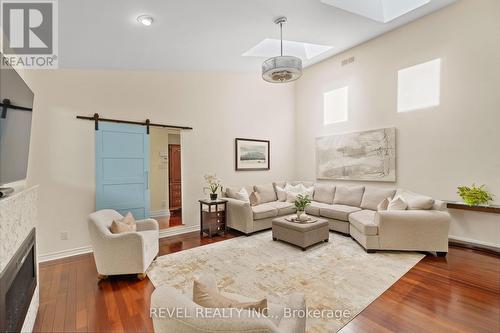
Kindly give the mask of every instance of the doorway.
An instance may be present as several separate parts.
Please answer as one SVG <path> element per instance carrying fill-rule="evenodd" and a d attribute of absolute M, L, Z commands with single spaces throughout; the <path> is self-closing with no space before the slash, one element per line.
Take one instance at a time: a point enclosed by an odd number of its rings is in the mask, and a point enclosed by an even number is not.
<path fill-rule="evenodd" d="M 150 156 L 151 174 L 151 217 L 157 220 L 161 230 L 184 225 L 182 224 L 182 159 L 181 136 L 179 131 L 161 128 L 156 128 L 150 130 L 151 142 Z"/>

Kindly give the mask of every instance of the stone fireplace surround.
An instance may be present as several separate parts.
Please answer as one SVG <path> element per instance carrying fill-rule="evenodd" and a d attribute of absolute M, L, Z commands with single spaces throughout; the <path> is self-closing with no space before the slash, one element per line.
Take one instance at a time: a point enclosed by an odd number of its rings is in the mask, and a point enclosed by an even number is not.
<path fill-rule="evenodd" d="M 38 187 L 34 186 L 20 191 L 0 200 L 0 272 L 3 272 L 9 263 L 33 229 L 37 227 L 37 213 Z M 38 290 L 38 282 L 33 295 L 30 305 L 27 311 L 21 331 L 24 332 L 31 332 L 35 321 L 39 303 Z M 36 266 L 38 271 L 38 263 Z M 37 271 L 36 276 L 39 276 Z"/>

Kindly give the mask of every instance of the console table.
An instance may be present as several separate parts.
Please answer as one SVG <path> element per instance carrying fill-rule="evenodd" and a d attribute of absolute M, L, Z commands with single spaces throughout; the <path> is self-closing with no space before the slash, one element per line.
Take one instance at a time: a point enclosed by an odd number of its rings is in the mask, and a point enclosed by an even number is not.
<path fill-rule="evenodd" d="M 221 199 L 216 200 L 199 200 L 200 206 L 200 231 L 201 237 L 205 233 L 210 237 L 216 234 L 221 233 L 225 233 L 226 227 L 226 218 L 227 200 Z"/>
<path fill-rule="evenodd" d="M 460 202 L 447 201 L 447 208 L 465 210 L 483 212 L 496 214 L 500 214 L 500 206 L 496 205 L 482 206 L 470 206 L 464 203 Z"/>

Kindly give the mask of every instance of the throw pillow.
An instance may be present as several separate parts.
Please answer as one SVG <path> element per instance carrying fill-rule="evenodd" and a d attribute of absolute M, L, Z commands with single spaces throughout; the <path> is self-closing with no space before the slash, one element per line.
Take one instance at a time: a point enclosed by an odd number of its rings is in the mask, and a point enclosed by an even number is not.
<path fill-rule="evenodd" d="M 432 209 L 434 203 L 434 199 L 430 197 L 422 195 L 409 191 L 399 189 L 396 194 L 402 197 L 408 204 L 408 209 L 413 210 L 427 210 Z"/>
<path fill-rule="evenodd" d="M 208 308 L 231 308 L 251 310 L 255 310 L 261 313 L 266 314 L 267 310 L 267 299 L 265 298 L 261 300 L 253 302 L 241 302 L 234 300 L 228 298 L 220 294 L 218 290 L 210 288 L 208 286 L 197 280 L 194 280 L 193 289 L 193 302 L 203 307 Z"/>
<path fill-rule="evenodd" d="M 294 193 L 298 194 L 302 192 L 303 188 L 303 185 L 299 183 L 300 184 L 294 185 L 290 185 L 292 184 L 287 183 L 284 189 L 287 194 L 290 193 Z"/>
<path fill-rule="evenodd" d="M 117 234 L 127 232 L 135 232 L 137 229 L 136 223 L 134 218 L 131 212 L 128 212 L 125 217 L 119 220 L 114 220 L 111 225 L 110 230 L 113 234 Z"/>
<path fill-rule="evenodd" d="M 249 195 L 249 194 L 245 188 L 242 188 L 239 192 L 235 193 L 236 199 L 239 200 L 246 202 L 250 202 Z"/>
<path fill-rule="evenodd" d="M 249 201 L 251 206 L 254 206 L 259 205 L 260 201 L 260 196 L 258 192 L 252 192 L 249 197 Z"/>
<path fill-rule="evenodd" d="M 306 194 L 312 201 L 313 197 L 314 191 L 314 186 L 307 187 L 302 184 L 301 185 L 302 191 L 303 192 L 299 193 L 305 196 Z"/>
<path fill-rule="evenodd" d="M 402 198 L 403 197 L 398 196 L 397 197 L 390 201 L 388 204 L 387 210 L 389 211 L 394 210 L 406 210 L 408 206 L 407 202 Z"/>
<path fill-rule="evenodd" d="M 384 211 L 388 209 L 388 206 L 391 199 L 389 198 L 385 198 L 384 200 L 377 205 L 377 211 Z"/>
<path fill-rule="evenodd" d="M 279 186 L 275 186 L 276 191 L 278 200 L 279 201 L 283 202 L 286 201 L 287 197 L 287 193 L 286 193 L 285 189 Z"/>

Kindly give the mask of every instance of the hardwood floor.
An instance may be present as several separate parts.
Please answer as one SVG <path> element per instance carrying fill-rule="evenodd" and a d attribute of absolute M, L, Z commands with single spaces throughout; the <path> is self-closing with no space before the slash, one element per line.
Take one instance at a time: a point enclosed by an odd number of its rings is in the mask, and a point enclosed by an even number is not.
<path fill-rule="evenodd" d="M 438 258 L 428 255 L 374 302 L 342 329 L 341 333 L 364 332 L 489 332 L 499 333 L 500 326 L 500 257 L 487 253 L 453 246 L 446 258 Z M 152 332 L 152 325 L 149 315 L 150 295 L 155 288 L 147 278 L 141 281 L 132 276 L 116 277 L 97 283 L 93 255 L 89 254 L 40 264 L 40 306 L 35 325 L 34 332 Z M 198 232 L 160 240 L 160 255 L 171 253 L 239 236 L 235 231 L 226 235 L 201 239 Z"/>

